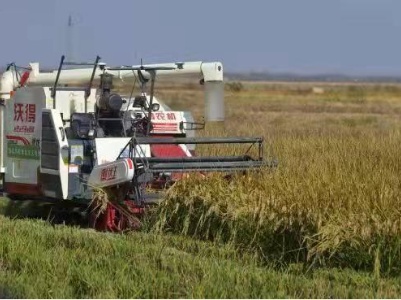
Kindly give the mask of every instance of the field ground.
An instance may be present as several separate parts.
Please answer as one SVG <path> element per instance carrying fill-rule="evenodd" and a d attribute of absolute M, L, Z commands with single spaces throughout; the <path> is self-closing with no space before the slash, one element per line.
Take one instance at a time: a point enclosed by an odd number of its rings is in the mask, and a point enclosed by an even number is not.
<path fill-rule="evenodd" d="M 6 216 L 0 216 L 0 296 L 25 297 L 95 298 L 170 297 L 256 298 L 283 297 L 299 298 L 400 297 L 401 221 L 401 158 L 399 154 L 401 139 L 401 86 L 392 84 L 244 83 L 238 92 L 227 84 L 226 95 L 226 120 L 224 129 L 209 127 L 201 135 L 265 136 L 265 156 L 278 159 L 280 165 L 276 170 L 247 175 L 228 182 L 214 175 L 205 179 L 189 178 L 173 188 L 158 212 L 158 218 L 150 232 L 121 235 L 100 233 L 90 230 L 29 219 L 14 219 L 7 207 L 9 203 L 3 199 L 0 209 Z M 199 121 L 203 113 L 202 87 L 187 83 L 175 84 L 163 83 L 157 95 L 175 110 L 190 109 Z M 198 148 L 199 153 L 216 152 L 232 153 L 228 147 L 218 149 Z"/>
<path fill-rule="evenodd" d="M 348 269 L 319 269 L 306 271 L 301 264 L 294 264 L 282 269 L 259 266 L 251 254 L 239 255 L 234 248 L 228 245 L 216 245 L 178 236 L 135 232 L 124 235 L 101 233 L 92 230 L 62 225 L 53 226 L 41 220 L 17 220 L 0 216 L 0 296 L 17 298 L 222 298 L 350 298 L 397 297 L 401 294 L 400 278 L 376 278 L 367 272 L 358 272 Z"/>

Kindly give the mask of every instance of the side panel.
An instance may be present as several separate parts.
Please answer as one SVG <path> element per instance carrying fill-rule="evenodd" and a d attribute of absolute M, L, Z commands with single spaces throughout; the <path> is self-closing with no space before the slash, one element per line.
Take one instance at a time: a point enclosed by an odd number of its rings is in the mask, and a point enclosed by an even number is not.
<path fill-rule="evenodd" d="M 68 142 L 59 110 L 48 109 L 44 109 L 42 113 L 42 136 L 41 149 L 40 182 L 44 195 L 52 198 L 67 199 L 68 195 L 68 175 L 69 171 L 68 162 Z"/>
<path fill-rule="evenodd" d="M 101 165 L 110 162 L 115 162 L 118 156 L 131 139 L 132 138 L 96 138 L 95 141 L 96 153 L 97 157 L 96 161 L 96 165 Z M 151 157 L 150 149 L 149 145 L 138 145 L 136 151 L 137 157 Z M 128 150 L 120 157 L 124 158 L 128 157 Z"/>
<path fill-rule="evenodd" d="M 90 140 L 74 139 L 69 139 L 69 148 L 70 152 L 69 159 L 69 169 L 68 192 L 68 198 L 73 199 L 77 201 L 86 201 L 92 197 L 92 190 L 87 181 L 91 172 L 93 168 L 93 153 L 92 153 L 94 141 Z"/>
<path fill-rule="evenodd" d="M 134 173 L 133 163 L 131 159 L 125 158 L 117 161 L 108 163 L 94 167 L 93 171 L 90 175 L 88 182 L 90 186 L 99 188 L 109 186 L 113 186 L 124 183 L 129 182 L 133 179 Z"/>
<path fill-rule="evenodd" d="M 183 134 L 184 132 L 183 128 L 180 128 L 180 123 L 184 121 L 183 117 L 183 113 L 179 111 L 158 111 L 156 112 L 152 112 L 151 117 L 152 124 L 154 129 L 150 133 L 157 134 Z"/>
<path fill-rule="evenodd" d="M 37 179 L 38 169 L 40 165 L 40 149 L 42 110 L 46 104 L 44 89 L 40 87 L 32 87 L 18 89 L 10 100 L 6 102 L 5 115 L 5 126 L 4 130 L 5 138 L 4 148 L 5 178 L 5 192 L 12 194 L 35 195 L 40 194 Z"/>

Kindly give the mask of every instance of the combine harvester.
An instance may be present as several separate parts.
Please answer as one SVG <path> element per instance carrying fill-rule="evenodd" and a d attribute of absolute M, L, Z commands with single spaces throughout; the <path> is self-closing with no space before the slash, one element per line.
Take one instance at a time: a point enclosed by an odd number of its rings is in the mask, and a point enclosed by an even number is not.
<path fill-rule="evenodd" d="M 163 188 L 180 179 L 182 174 L 188 172 L 229 172 L 260 168 L 270 163 L 263 160 L 263 138 L 196 138 L 193 132 L 203 124 L 195 123 L 190 112 L 172 111 L 154 96 L 155 77 L 166 77 L 179 74 L 198 75 L 205 89 L 205 117 L 207 122 L 224 120 L 223 79 L 223 68 L 221 63 L 188 62 L 117 67 L 109 67 L 97 57 L 94 63 L 79 63 L 65 62 L 63 55 L 58 70 L 50 72 L 39 72 L 39 63 L 33 63 L 22 73 L 13 63 L 2 75 L 0 91 L 0 169 L 4 194 L 15 201 L 28 199 L 57 203 L 66 208 L 81 207 L 88 211 L 92 226 L 98 230 L 119 231 L 132 226 L 130 216 L 141 217 L 147 206 L 157 201 L 145 191 L 150 187 Z M 256 159 L 247 155 L 211 157 L 194 155 L 195 144 L 256 144 L 260 155 Z M 113 80 L 125 81 L 130 80 L 139 82 L 142 88 L 138 95 L 125 97 L 113 92 Z M 99 189 L 106 190 L 108 195 L 114 195 L 103 212 L 88 208 Z M 79 69 L 63 69 L 65 65 L 86 66 Z M 150 83 L 149 96 L 143 90 Z M 92 88 L 96 81 L 99 88 Z"/>

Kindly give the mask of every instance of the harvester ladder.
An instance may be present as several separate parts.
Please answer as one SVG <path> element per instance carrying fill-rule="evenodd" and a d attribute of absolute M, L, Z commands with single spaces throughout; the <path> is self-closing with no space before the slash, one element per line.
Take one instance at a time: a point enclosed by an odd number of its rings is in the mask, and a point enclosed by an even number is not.
<path fill-rule="evenodd" d="M 93 82 L 97 67 L 99 66 L 100 56 L 96 56 L 95 63 L 87 62 L 68 62 L 64 61 L 65 59 L 65 55 L 62 55 L 61 58 L 57 73 L 55 82 L 53 87 L 51 90 L 51 96 L 53 99 L 53 109 L 56 109 L 56 91 L 85 91 L 85 113 L 87 113 L 87 100 L 90 95 Z M 87 87 L 68 87 L 66 86 L 62 87 L 58 86 L 58 84 L 61 72 L 63 70 L 63 66 L 93 66 L 93 68 L 89 82 Z"/>

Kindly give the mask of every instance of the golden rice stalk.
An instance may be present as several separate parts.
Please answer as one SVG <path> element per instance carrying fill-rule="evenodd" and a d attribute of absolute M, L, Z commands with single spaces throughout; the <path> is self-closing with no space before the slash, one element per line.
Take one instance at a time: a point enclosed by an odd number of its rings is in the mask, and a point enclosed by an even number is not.
<path fill-rule="evenodd" d="M 97 218 L 103 213 L 106 211 L 107 207 L 110 202 L 110 189 L 100 188 L 94 188 L 93 191 L 92 198 L 90 202 L 90 206 L 92 210 L 92 211 L 96 211 L 96 216 Z"/>
<path fill-rule="evenodd" d="M 128 224 L 128 226 L 122 226 L 128 228 L 121 228 L 121 230 L 129 228 L 134 229 L 140 229 L 141 223 L 139 219 L 131 213 L 131 211 L 123 204 L 118 202 L 123 199 L 127 192 L 126 187 L 123 186 L 118 188 L 93 188 L 92 198 L 90 202 L 90 206 L 92 210 L 92 212 L 96 212 L 96 218 L 99 218 L 100 215 L 104 213 L 109 205 L 116 209 L 120 215 L 120 220 L 117 221 L 121 223 L 124 217 Z"/>

